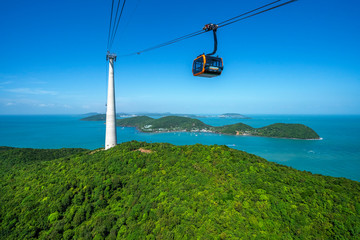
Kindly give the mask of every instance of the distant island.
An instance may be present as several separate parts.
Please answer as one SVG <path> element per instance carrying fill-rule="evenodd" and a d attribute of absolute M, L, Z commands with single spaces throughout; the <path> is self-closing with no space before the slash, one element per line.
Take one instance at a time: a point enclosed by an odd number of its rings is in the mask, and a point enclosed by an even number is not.
<path fill-rule="evenodd" d="M 254 128 L 243 123 L 239 123 L 217 127 L 208 125 L 197 119 L 175 116 L 169 116 L 156 119 L 146 116 L 139 116 L 136 117 L 120 119 L 116 120 L 117 126 L 130 127 L 135 127 L 142 132 L 152 133 L 175 132 L 203 132 L 224 134 L 233 135 L 243 135 L 267 137 L 298 139 L 320 139 L 319 135 L 312 129 L 302 124 L 293 124 L 277 123 L 267 126 L 259 128 Z M 97 121 L 90 117 L 82 120 L 91 121 Z M 99 116 L 95 119 L 102 120 L 106 120 Z"/>
<path fill-rule="evenodd" d="M 88 116 L 79 120 L 83 121 L 106 121 L 106 114 L 97 114 L 95 115 Z"/>
<path fill-rule="evenodd" d="M 90 113 L 81 114 L 82 117 L 88 117 L 91 116 L 98 115 L 101 113 L 93 112 L 88 112 Z"/>
<path fill-rule="evenodd" d="M 126 113 L 117 113 L 116 116 L 117 117 L 125 118 L 141 116 L 157 117 L 176 116 L 180 117 L 199 118 L 206 118 L 217 117 L 221 118 L 240 119 L 252 119 L 249 117 L 241 114 L 235 113 L 215 114 L 206 114 L 202 115 L 190 114 L 175 114 L 167 112 L 165 113 L 136 113 L 132 114 Z M 106 119 L 106 114 L 92 113 L 86 113 L 88 114 L 83 114 L 84 118 L 80 120 L 87 121 L 101 121 Z"/>
<path fill-rule="evenodd" d="M 235 113 L 227 113 L 219 115 L 220 118 L 226 118 L 241 119 L 250 119 L 250 117 L 245 116 L 241 114 Z"/>
<path fill-rule="evenodd" d="M 185 117 L 171 116 L 155 119 L 145 116 L 122 119 L 118 119 L 116 122 L 117 126 L 136 127 L 139 131 L 146 132 L 153 132 L 157 133 L 164 132 L 205 132 L 235 135 L 245 135 L 280 138 L 305 139 L 320 139 L 319 135 L 312 129 L 302 124 L 294 124 L 276 123 L 260 128 L 254 128 L 243 123 L 239 123 L 217 127 L 206 124 L 199 120 Z"/>

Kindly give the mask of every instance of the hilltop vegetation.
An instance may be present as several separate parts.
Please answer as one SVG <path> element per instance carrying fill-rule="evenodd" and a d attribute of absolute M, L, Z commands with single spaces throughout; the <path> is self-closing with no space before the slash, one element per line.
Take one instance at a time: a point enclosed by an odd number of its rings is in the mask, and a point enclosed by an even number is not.
<path fill-rule="evenodd" d="M 88 150 L 84 149 L 76 148 L 68 149 L 70 148 L 54 149 L 38 149 L 24 148 L 4 147 L 0 147 L 0 167 L 3 169 L 8 168 L 15 167 L 19 165 L 29 164 L 35 162 L 42 162 L 69 156 Z"/>
<path fill-rule="evenodd" d="M 254 134 L 252 134 L 258 136 L 275 137 L 288 138 L 309 139 L 319 139 L 319 137 L 314 130 L 302 124 L 291 124 L 278 123 L 267 126 L 257 129 L 256 129 Z"/>
<path fill-rule="evenodd" d="M 146 125 L 147 125 L 154 120 L 154 119 L 147 116 L 139 116 L 130 118 L 119 119 L 121 120 L 116 120 L 116 124 L 119 126 L 134 127 L 141 128 Z"/>
<path fill-rule="evenodd" d="M 164 117 L 157 119 L 155 119 L 145 116 L 136 117 L 116 120 L 116 124 L 119 126 L 136 127 L 140 130 L 144 132 L 154 132 L 177 131 L 198 131 L 201 129 L 205 130 L 209 130 L 211 126 L 207 125 L 201 121 L 197 119 L 187 118 L 188 117 L 170 116 Z"/>
<path fill-rule="evenodd" d="M 116 122 L 118 126 L 135 127 L 144 132 L 161 132 L 182 131 L 205 132 L 210 132 L 235 135 L 247 135 L 269 137 L 304 139 L 320 139 L 319 135 L 312 129 L 302 124 L 290 124 L 278 123 L 260 128 L 254 128 L 245 124 L 240 123 L 218 127 L 214 127 L 206 124 L 199 120 L 185 117 L 171 116 L 155 119 L 145 116 L 121 119 Z"/>
<path fill-rule="evenodd" d="M 320 139 L 319 135 L 312 129 L 302 124 L 292 124 L 278 123 L 267 126 L 260 128 L 252 128 L 252 127 L 242 123 L 238 123 L 236 124 L 228 125 L 221 127 L 215 127 L 213 131 L 220 133 L 236 135 L 247 135 L 269 137 L 285 138 L 304 139 Z"/>
<path fill-rule="evenodd" d="M 239 123 L 235 124 L 227 125 L 219 127 L 214 127 L 214 130 L 219 133 L 235 135 L 238 134 L 239 136 L 241 132 L 241 135 L 245 135 L 246 133 L 250 134 L 251 130 L 252 132 L 254 128 L 243 123 Z"/>
<path fill-rule="evenodd" d="M 206 146 L 202 145 L 184 146 L 177 146 L 161 143 L 151 144 L 132 141 L 119 145 L 107 151 L 55 150 L 56 154 L 42 155 L 44 150 L 6 149 L 0 151 L 1 170 L 0 189 L 0 239 L 7 239 L 170 239 L 303 239 L 348 239 L 360 237 L 360 183 L 346 179 L 322 176 L 300 171 L 265 160 L 257 156 L 223 146 Z M 18 161 L 13 167 L 8 164 L 15 156 L 14 151 L 30 161 Z M 58 151 L 66 153 L 61 158 L 57 158 Z M 44 157 L 43 161 L 37 158 L 37 152 Z M 72 151 L 75 155 L 69 156 Z"/>

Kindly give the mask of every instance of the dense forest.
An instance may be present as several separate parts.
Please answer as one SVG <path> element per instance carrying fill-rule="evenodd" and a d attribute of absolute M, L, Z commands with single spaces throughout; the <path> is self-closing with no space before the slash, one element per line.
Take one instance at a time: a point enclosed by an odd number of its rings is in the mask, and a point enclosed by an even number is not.
<path fill-rule="evenodd" d="M 210 132 L 223 134 L 240 135 L 247 135 L 269 137 L 304 139 L 320 139 L 319 135 L 312 129 L 302 124 L 290 124 L 278 123 L 260 128 L 254 128 L 248 125 L 241 123 L 216 127 L 208 125 L 199 120 L 185 117 L 173 116 L 164 117 L 156 119 L 146 116 L 139 116 L 136 117 L 120 119 L 116 120 L 117 126 L 135 127 L 142 132 L 159 132 L 182 131 L 191 131 Z"/>
<path fill-rule="evenodd" d="M 0 149 L 0 239 L 212 239 L 360 239 L 360 183 L 346 179 L 316 175 L 267 161 L 257 156 L 223 146 L 211 145 L 176 146 L 164 143 L 148 143 L 132 141 L 117 146 L 107 151 L 75 149 L 43 150 L 8 148 L 4 147 Z"/>
<path fill-rule="evenodd" d="M 247 135 L 269 137 L 285 138 L 304 139 L 320 139 L 319 135 L 312 129 L 302 124 L 293 124 L 277 123 L 267 126 L 259 128 L 252 128 L 252 127 L 242 123 L 238 123 L 236 124 L 228 125 L 220 127 L 213 127 L 214 132 L 227 134 L 238 135 Z"/>
<path fill-rule="evenodd" d="M 207 125 L 198 119 L 194 119 L 185 117 L 173 116 L 169 116 L 156 119 L 146 116 L 139 116 L 137 117 L 121 119 L 116 120 L 117 127 L 118 126 L 136 127 L 140 130 L 144 132 L 150 132 L 173 131 L 188 131 L 204 129 L 210 130 L 211 126 Z"/>

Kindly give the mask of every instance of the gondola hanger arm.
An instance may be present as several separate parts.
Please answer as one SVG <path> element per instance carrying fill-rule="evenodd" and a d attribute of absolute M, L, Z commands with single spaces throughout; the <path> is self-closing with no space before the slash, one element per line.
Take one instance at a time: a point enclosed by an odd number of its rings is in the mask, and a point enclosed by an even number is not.
<path fill-rule="evenodd" d="M 214 49 L 212 53 L 206 54 L 207 55 L 214 55 L 216 53 L 217 49 L 217 37 L 216 33 L 218 28 L 218 25 L 216 24 L 208 23 L 210 24 L 206 24 L 202 29 L 206 31 L 204 32 L 213 31 L 214 41 Z"/>

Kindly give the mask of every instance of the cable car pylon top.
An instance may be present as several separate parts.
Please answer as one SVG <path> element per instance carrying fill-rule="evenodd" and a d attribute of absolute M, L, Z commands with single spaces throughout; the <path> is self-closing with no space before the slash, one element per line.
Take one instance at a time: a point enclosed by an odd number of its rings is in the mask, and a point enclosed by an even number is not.
<path fill-rule="evenodd" d="M 113 59 L 115 61 L 116 61 L 117 55 L 114 53 L 110 53 L 110 51 L 107 51 L 106 58 L 106 60 Z"/>
<path fill-rule="evenodd" d="M 207 55 L 214 55 L 216 53 L 217 49 L 217 37 L 216 33 L 218 28 L 218 25 L 210 23 L 208 24 L 207 24 L 203 27 L 203 31 L 204 30 L 206 31 L 204 32 L 213 31 L 214 41 L 214 49 L 212 53 L 206 54 Z"/>

